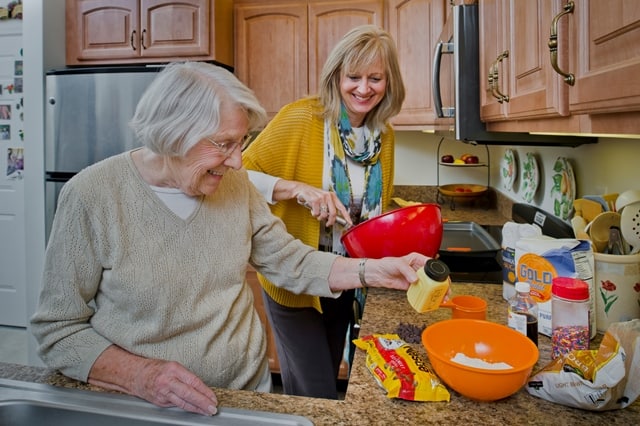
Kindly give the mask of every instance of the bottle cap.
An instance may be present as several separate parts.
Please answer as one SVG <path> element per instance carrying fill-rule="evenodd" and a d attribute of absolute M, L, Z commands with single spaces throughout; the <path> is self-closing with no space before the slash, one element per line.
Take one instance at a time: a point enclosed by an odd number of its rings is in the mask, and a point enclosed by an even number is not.
<path fill-rule="evenodd" d="M 440 260 L 436 259 L 428 259 L 424 267 L 425 274 L 430 278 L 436 281 L 443 281 L 449 277 L 450 271 L 448 267 L 445 263 Z"/>
<path fill-rule="evenodd" d="M 529 293 L 530 291 L 530 284 L 527 282 L 522 281 L 518 281 L 517 283 L 516 281 L 515 287 L 516 291 L 522 293 Z"/>
<path fill-rule="evenodd" d="M 574 300 L 585 300 L 589 298 L 589 285 L 584 281 L 579 279 L 566 277 L 555 277 L 552 281 L 552 294 L 565 299 Z"/>

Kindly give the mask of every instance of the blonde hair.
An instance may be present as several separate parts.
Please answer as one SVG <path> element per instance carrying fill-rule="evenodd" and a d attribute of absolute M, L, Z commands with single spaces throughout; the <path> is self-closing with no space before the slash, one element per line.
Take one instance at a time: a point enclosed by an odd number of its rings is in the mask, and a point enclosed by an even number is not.
<path fill-rule="evenodd" d="M 378 129 L 382 131 L 389 120 L 400 112 L 405 96 L 405 90 L 399 66 L 396 45 L 389 33 L 374 25 L 362 25 L 351 30 L 341 39 L 328 56 L 321 72 L 319 94 L 320 101 L 324 108 L 325 117 L 335 122 L 339 120 L 342 100 L 340 93 L 340 77 L 352 73 L 356 73 L 381 61 L 383 65 L 387 81 L 384 98 L 365 118 L 365 125 L 372 129 Z"/>

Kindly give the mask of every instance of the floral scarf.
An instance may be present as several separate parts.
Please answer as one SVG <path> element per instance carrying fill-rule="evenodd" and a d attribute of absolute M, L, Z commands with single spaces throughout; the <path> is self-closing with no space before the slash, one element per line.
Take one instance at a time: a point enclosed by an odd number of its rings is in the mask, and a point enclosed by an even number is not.
<path fill-rule="evenodd" d="M 354 224 L 358 223 L 381 214 L 382 182 L 382 168 L 378 160 L 381 148 L 380 130 L 372 131 L 365 126 L 364 131 L 364 151 L 355 153 L 356 145 L 356 136 L 351 126 L 344 104 L 336 127 L 327 119 L 324 126 L 325 132 L 324 138 L 327 145 L 328 161 L 324 164 L 330 168 L 331 188 L 348 210 Z M 365 169 L 364 180 L 364 191 L 361 205 L 355 205 L 348 168 L 347 157 L 363 165 Z M 333 227 L 333 251 L 344 255 L 344 249 L 340 241 L 342 231 L 341 227 Z"/>

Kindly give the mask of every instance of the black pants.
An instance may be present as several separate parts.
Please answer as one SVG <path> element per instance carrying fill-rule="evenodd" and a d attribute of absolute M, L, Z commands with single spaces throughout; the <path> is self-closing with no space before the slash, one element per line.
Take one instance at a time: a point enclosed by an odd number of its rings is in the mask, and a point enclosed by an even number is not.
<path fill-rule="evenodd" d="M 321 398 L 338 399 L 337 377 L 343 356 L 347 331 L 354 320 L 353 308 L 354 298 L 354 290 L 344 291 L 338 299 L 321 298 L 322 313 L 312 308 L 289 308 L 274 302 L 263 290 L 263 297 L 266 311 L 274 332 L 281 373 L 283 389 L 286 394 Z"/>

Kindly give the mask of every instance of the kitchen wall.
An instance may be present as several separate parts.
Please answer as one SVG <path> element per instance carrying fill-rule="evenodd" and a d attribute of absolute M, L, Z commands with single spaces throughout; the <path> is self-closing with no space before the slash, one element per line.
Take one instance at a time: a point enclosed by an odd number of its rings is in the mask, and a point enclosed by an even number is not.
<path fill-rule="evenodd" d="M 525 147 L 489 146 L 489 158 L 490 186 L 517 202 L 522 202 L 522 194 L 519 188 L 520 180 L 516 180 L 511 190 L 504 189 L 500 174 L 500 161 L 507 147 L 513 149 L 521 164 L 527 152 L 533 153 L 537 161 L 540 175 L 540 183 L 532 204 L 548 211 L 553 211 L 553 200 L 550 194 L 552 184 L 552 170 L 555 160 L 560 156 L 568 158 L 575 175 L 577 196 L 615 192 L 622 192 L 627 189 L 640 189 L 640 137 L 636 139 L 600 138 L 597 144 L 583 145 L 575 148 L 557 147 Z M 396 158 L 395 185 L 422 185 L 431 186 L 448 183 L 472 183 L 487 184 L 487 170 L 483 168 L 464 168 L 440 167 L 438 177 L 438 157 L 446 153 L 451 153 L 457 156 L 467 152 L 478 155 L 481 161 L 486 161 L 487 156 L 485 146 L 475 146 L 455 141 L 443 141 L 438 154 L 438 146 L 441 136 L 414 131 L 398 131 L 396 135 Z"/>

